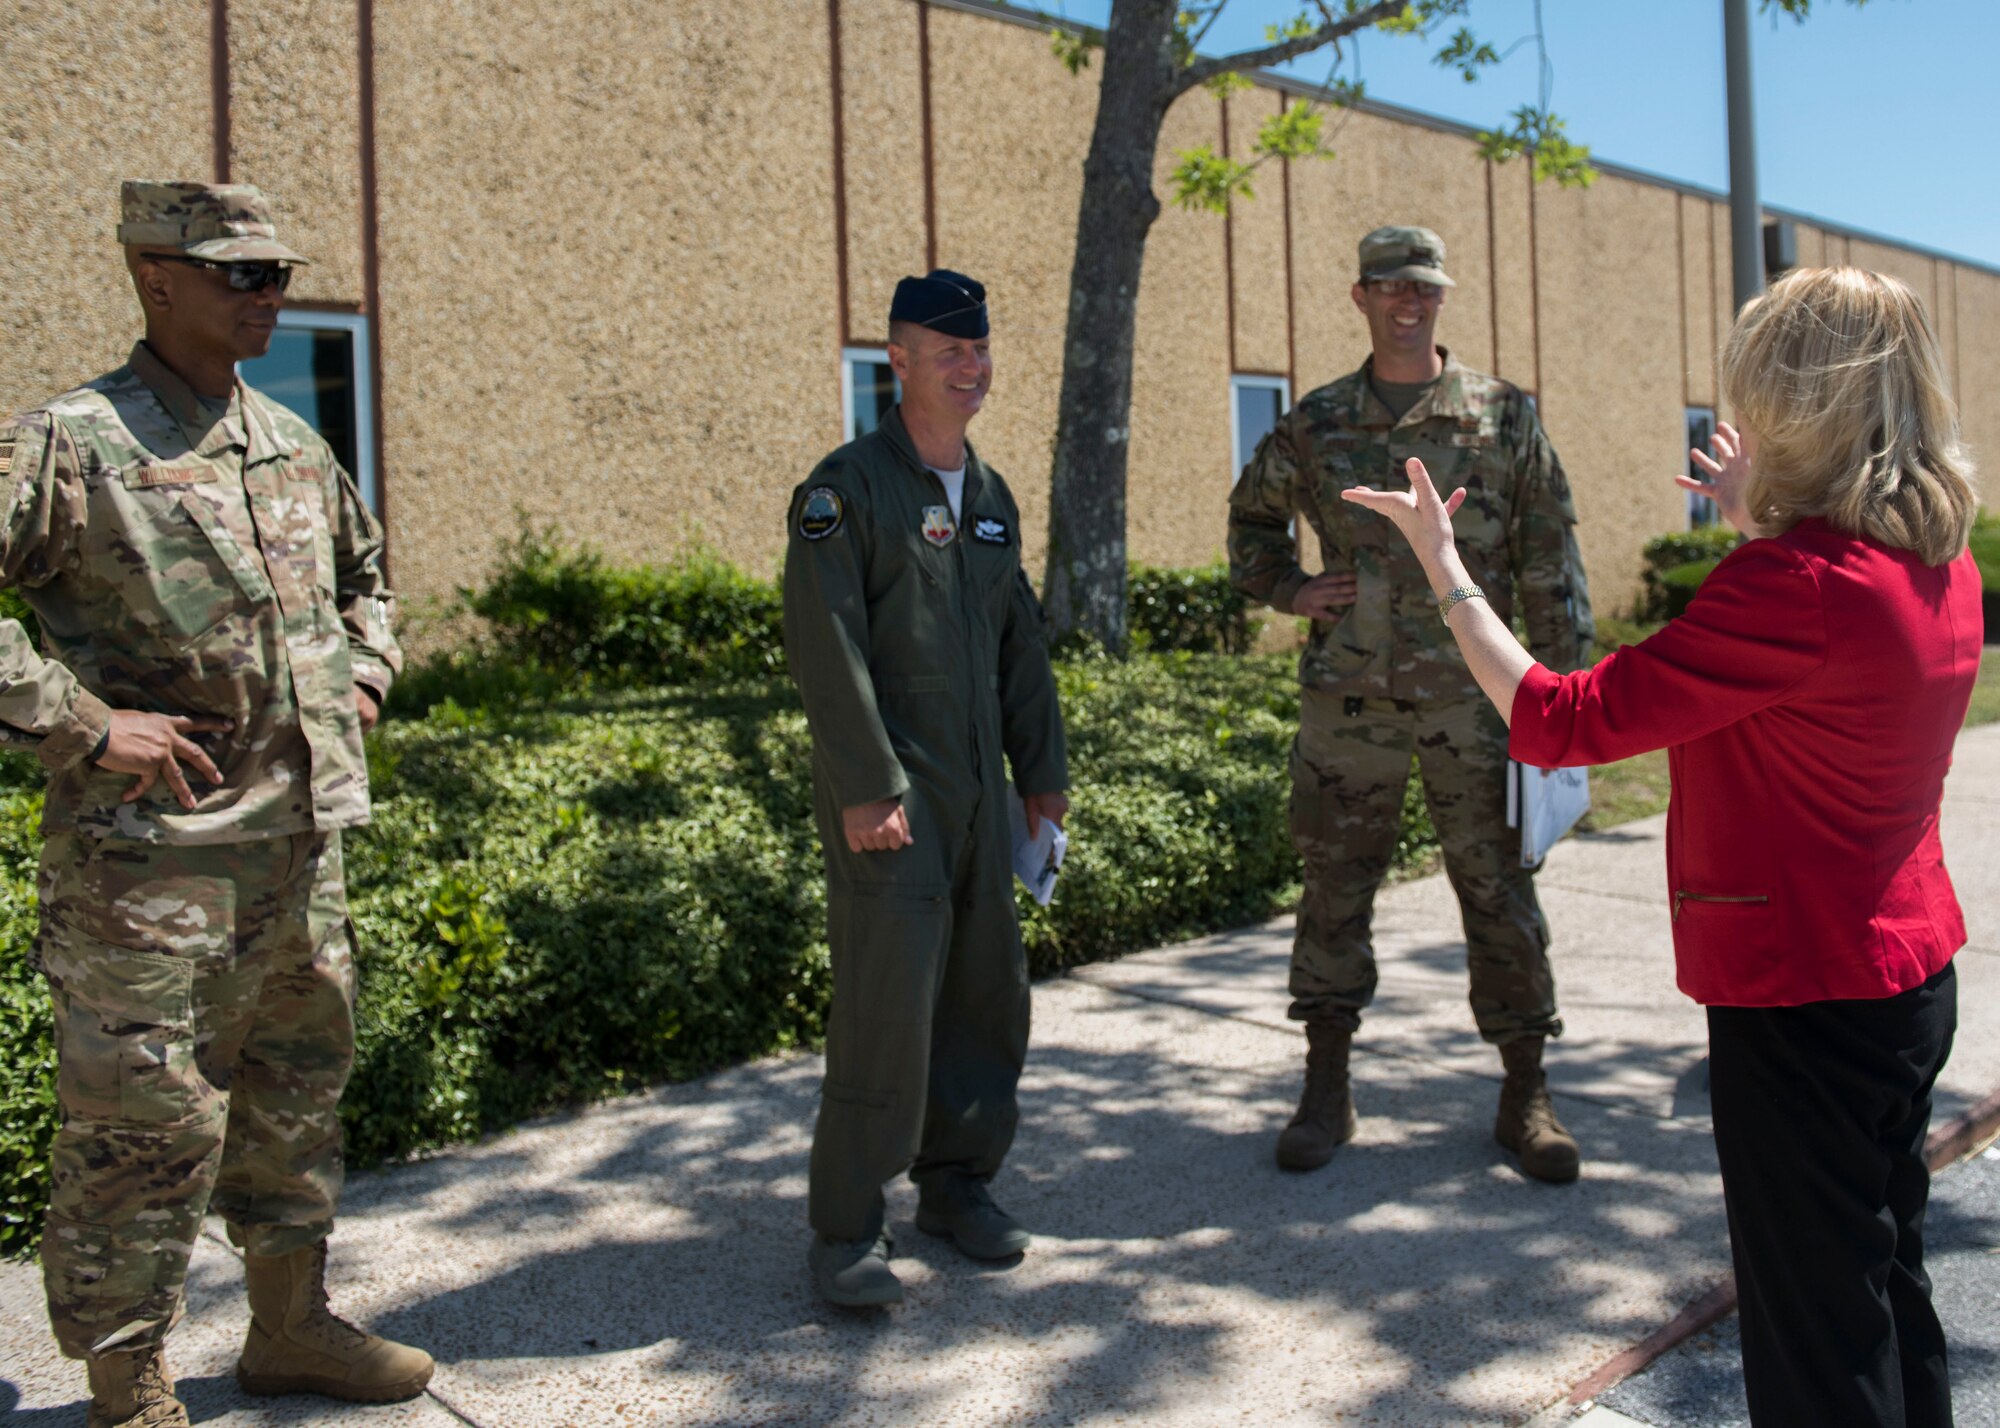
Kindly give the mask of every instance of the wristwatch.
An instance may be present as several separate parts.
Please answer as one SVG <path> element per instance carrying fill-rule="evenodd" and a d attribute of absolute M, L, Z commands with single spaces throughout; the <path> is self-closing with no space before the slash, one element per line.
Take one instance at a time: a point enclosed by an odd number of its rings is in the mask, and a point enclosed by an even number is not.
<path fill-rule="evenodd" d="M 1450 590 L 1438 602 L 1440 617 L 1448 626 L 1450 613 L 1458 604 L 1468 599 L 1475 598 L 1485 599 L 1486 595 L 1482 588 L 1476 585 L 1461 585 Z"/>

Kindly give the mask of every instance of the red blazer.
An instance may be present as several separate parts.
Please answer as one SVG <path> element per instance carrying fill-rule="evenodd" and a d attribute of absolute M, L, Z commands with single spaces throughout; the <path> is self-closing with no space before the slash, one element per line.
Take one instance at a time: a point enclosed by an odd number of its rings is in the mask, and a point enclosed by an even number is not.
<path fill-rule="evenodd" d="M 1983 633 L 1979 575 L 1969 553 L 1937 569 L 1902 551 L 1807 520 L 1783 536 L 1746 542 L 1720 563 L 1683 615 L 1644 643 L 1618 650 L 1592 669 L 1561 677 L 1537 664 L 1522 681 L 1511 710 L 1512 756 L 1542 768 L 1606 763 L 1666 745 L 1672 762 L 1667 858 L 1679 987 L 1699 1003 L 1782 1007 L 1823 1000 L 1884 998 L 1916 986 L 1941 969 L 1965 940 L 1965 924 L 1941 856 L 1938 819 L 1943 783 L 1977 672 Z"/>

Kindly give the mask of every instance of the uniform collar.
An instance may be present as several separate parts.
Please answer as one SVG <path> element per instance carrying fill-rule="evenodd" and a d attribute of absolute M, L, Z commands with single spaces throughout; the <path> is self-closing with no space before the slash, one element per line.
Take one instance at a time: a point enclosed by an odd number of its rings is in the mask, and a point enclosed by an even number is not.
<path fill-rule="evenodd" d="M 901 416 L 901 410 L 899 402 L 885 414 L 878 425 L 878 431 L 915 474 L 926 475 L 930 469 L 922 460 Z M 975 479 L 974 472 L 984 469 L 968 436 L 965 443 L 966 455 L 967 489 L 972 489 Z"/>
<path fill-rule="evenodd" d="M 1467 391 L 1466 370 L 1447 349 L 1441 346 L 1437 349 L 1443 359 L 1443 369 L 1438 379 L 1406 413 L 1400 422 L 1375 393 L 1373 381 L 1373 355 L 1369 356 L 1351 380 L 1352 388 L 1350 410 L 1346 413 L 1347 423 L 1353 426 L 1389 428 L 1421 421 L 1433 417 L 1444 417 L 1460 420 L 1477 417 L 1479 410 Z"/>
<path fill-rule="evenodd" d="M 134 344 L 128 365 L 179 428 L 192 453 L 208 459 L 231 450 L 243 451 L 246 465 L 294 454 L 294 449 L 277 435 L 262 402 L 238 375 L 226 405 L 201 396 L 161 360 L 144 340 Z"/>

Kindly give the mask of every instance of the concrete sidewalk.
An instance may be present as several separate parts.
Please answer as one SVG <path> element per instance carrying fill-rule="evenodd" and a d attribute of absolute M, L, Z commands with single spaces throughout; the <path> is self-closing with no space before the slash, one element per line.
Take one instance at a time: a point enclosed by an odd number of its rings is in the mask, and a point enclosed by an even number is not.
<path fill-rule="evenodd" d="M 1292 1177 L 1272 1166 L 1271 1143 L 1297 1092 L 1304 1041 L 1282 1013 L 1290 920 L 1123 959 L 1040 985 L 1021 1137 L 995 1191 L 1039 1236 L 1017 1267 L 981 1268 L 914 1231 L 909 1187 L 892 1192 L 891 1214 L 910 1302 L 886 1316 L 829 1310 L 812 1295 L 804 1267 L 806 1158 L 820 1066 L 812 1057 L 771 1060 L 533 1125 L 481 1145 L 352 1179 L 334 1253 L 336 1305 L 364 1323 L 432 1348 L 442 1363 L 431 1395 L 398 1409 L 340 1410 L 304 1400 L 251 1405 L 229 1377 L 244 1322 L 240 1266 L 216 1233 L 201 1244 L 172 1358 L 197 1421 L 236 1425 L 367 1422 L 523 1427 L 620 1424 L 1505 1424 L 1541 1413 L 1604 1361 L 1660 1326 L 1727 1271 L 1727 1246 L 1705 1106 L 1702 1013 L 1674 991 L 1659 820 L 1559 846 L 1543 877 L 1569 1034 L 1550 1054 L 1562 1113 L 1586 1152 L 1584 1179 L 1568 1188 L 1525 1181 L 1489 1139 L 1501 1067 L 1471 1028 L 1456 907 L 1441 877 L 1385 892 L 1376 919 L 1383 982 L 1357 1057 L 1360 1136 L 1322 1173 Z M 2000 727 L 1965 734 L 1945 805 L 1947 853 L 1971 921 L 1973 946 L 1961 957 L 1962 1028 L 1938 1112 L 1942 1122 L 2000 1084 Z M 35 1267 L 0 1265 L 0 1408 L 25 1428 L 81 1423 L 81 1374 L 50 1347 Z"/>

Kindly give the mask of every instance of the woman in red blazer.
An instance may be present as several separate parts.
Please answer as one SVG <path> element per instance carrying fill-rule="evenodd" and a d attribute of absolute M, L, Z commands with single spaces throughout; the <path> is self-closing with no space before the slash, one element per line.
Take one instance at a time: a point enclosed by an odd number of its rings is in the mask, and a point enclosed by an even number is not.
<path fill-rule="evenodd" d="M 1509 723 L 1512 755 L 1538 767 L 1589 765 L 1668 747 L 1672 780 L 1667 859 L 1679 986 L 1709 1010 L 1711 1103 L 1740 1298 L 1746 1391 L 1757 1428 L 1935 1428 L 1952 1422 L 1944 1343 L 1921 1260 L 1928 1178 L 1923 1152 L 1934 1086 L 1957 1022 L 1952 957 L 1966 935 L 1937 834 L 1942 786 L 1976 675 L 1983 634 L 1978 575 L 1965 546 L 1977 503 L 1935 339 L 1915 294 L 1895 279 L 1847 268 L 1793 272 L 1741 312 L 1724 353 L 1724 386 L 1744 428 L 1720 427 L 1706 481 L 1676 478 L 1711 497 L 1748 540 L 1717 567 L 1681 619 L 1586 671 L 1561 676 L 1533 662 L 1468 581 L 1449 523 L 1465 493 L 1441 501 L 1419 461 L 1409 462 L 1409 492 L 1346 491 L 1345 497 L 1389 516 L 1413 543 L 1475 677 Z"/>

